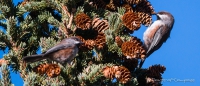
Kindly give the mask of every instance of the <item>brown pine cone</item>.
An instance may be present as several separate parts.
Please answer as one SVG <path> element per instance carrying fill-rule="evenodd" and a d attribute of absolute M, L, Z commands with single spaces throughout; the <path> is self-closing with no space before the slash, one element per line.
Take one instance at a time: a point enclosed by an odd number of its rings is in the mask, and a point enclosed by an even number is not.
<path fill-rule="evenodd" d="M 149 26 L 152 22 L 152 14 L 155 14 L 154 8 L 152 6 L 149 1 L 145 0 L 146 1 L 143 1 L 139 4 L 135 6 L 134 11 L 139 15 L 137 16 L 141 19 L 141 23 L 146 26 Z"/>
<path fill-rule="evenodd" d="M 59 75 L 61 71 L 61 69 L 59 65 L 55 64 L 50 64 L 46 72 L 46 74 L 50 77 L 55 77 Z"/>
<path fill-rule="evenodd" d="M 140 41 L 141 40 L 136 37 L 133 37 L 129 40 L 131 41 L 127 41 L 123 43 L 121 47 L 123 55 L 127 56 L 127 58 L 135 58 L 144 59 L 146 54 L 146 51 L 144 47 L 142 42 Z"/>
<path fill-rule="evenodd" d="M 146 26 L 149 26 L 152 22 L 152 16 L 150 14 L 142 12 L 137 12 L 138 16 L 141 20 L 141 23 Z"/>
<path fill-rule="evenodd" d="M 131 75 L 129 70 L 123 66 L 114 66 L 110 67 L 108 66 L 104 68 L 103 68 L 102 72 L 105 77 L 109 79 L 113 79 L 115 77 L 118 81 L 122 83 L 126 83 L 131 79 Z"/>
<path fill-rule="evenodd" d="M 115 76 L 119 82 L 123 83 L 127 83 L 131 78 L 132 77 L 130 71 L 126 68 L 123 66 L 114 66 L 112 67 L 116 70 L 115 75 Z"/>
<path fill-rule="evenodd" d="M 94 18 L 92 22 L 92 28 L 95 30 L 99 32 L 103 32 L 109 28 L 108 21 L 106 20 L 102 20 L 99 18 Z"/>
<path fill-rule="evenodd" d="M 33 68 L 33 71 L 41 75 L 45 74 L 49 66 L 49 64 L 45 63 L 43 64 L 41 64 Z"/>
<path fill-rule="evenodd" d="M 127 12 L 133 12 L 133 9 L 131 5 L 127 4 L 123 4 L 122 7 L 124 7 L 126 11 L 125 10 L 125 14 Z"/>
<path fill-rule="evenodd" d="M 122 18 L 123 23 L 128 29 L 132 31 L 137 30 L 139 29 L 141 24 L 141 20 L 136 13 L 130 12 L 128 12 L 124 14 Z"/>
<path fill-rule="evenodd" d="M 166 68 L 165 66 L 161 66 L 160 64 L 158 65 L 154 65 L 149 67 L 147 72 L 147 76 L 153 78 L 158 79 L 162 79 L 162 75 L 160 74 L 165 73 L 163 72 L 167 69 Z"/>
<path fill-rule="evenodd" d="M 139 12 L 144 12 L 150 14 L 150 15 L 155 14 L 155 12 L 153 7 L 149 1 L 145 0 L 143 1 L 137 5 L 135 7 L 136 11 Z"/>
<path fill-rule="evenodd" d="M 84 50 L 83 51 L 93 50 L 91 49 L 93 49 L 95 45 L 95 41 L 93 40 L 88 40 L 90 39 L 86 40 L 85 39 L 84 44 L 82 44 L 80 48 Z"/>
<path fill-rule="evenodd" d="M 98 34 L 95 40 L 96 45 L 97 49 L 103 49 L 106 43 L 106 38 L 104 33 L 98 33 Z"/>
<path fill-rule="evenodd" d="M 109 79 L 113 79 L 115 76 L 116 69 L 115 69 L 112 67 L 106 66 L 106 67 L 102 69 L 102 72 L 105 77 Z"/>
<path fill-rule="evenodd" d="M 77 37 L 85 44 L 80 45 L 80 48 L 79 46 L 80 50 L 85 51 L 92 50 L 94 48 L 95 44 L 96 44 L 94 40 L 89 39 L 85 40 L 84 38 L 80 36 L 75 36 Z"/>
<path fill-rule="evenodd" d="M 76 15 L 75 19 L 75 23 L 77 27 L 83 30 L 86 30 L 91 28 L 91 20 L 89 16 L 84 13 L 80 13 Z"/>

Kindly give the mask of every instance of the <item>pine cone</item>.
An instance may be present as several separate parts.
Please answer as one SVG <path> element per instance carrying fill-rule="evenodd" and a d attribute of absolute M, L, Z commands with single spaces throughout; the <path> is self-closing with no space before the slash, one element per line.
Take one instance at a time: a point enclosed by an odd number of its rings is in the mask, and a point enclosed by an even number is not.
<path fill-rule="evenodd" d="M 75 23 L 77 27 L 83 29 L 81 30 L 86 30 L 91 28 L 91 20 L 89 16 L 84 13 L 80 13 L 76 15 L 75 19 Z"/>
<path fill-rule="evenodd" d="M 99 18 L 94 18 L 92 22 L 92 27 L 93 29 L 98 31 L 99 32 L 103 32 L 109 28 L 108 21 L 106 20 L 102 20 Z"/>
<path fill-rule="evenodd" d="M 126 11 L 125 10 L 125 14 L 127 12 L 133 12 L 133 9 L 131 5 L 127 4 L 123 4 L 122 7 L 124 7 Z"/>
<path fill-rule="evenodd" d="M 150 14 L 150 15 L 155 14 L 154 8 L 153 7 L 150 3 L 149 1 L 145 0 L 142 1 L 142 2 L 135 6 L 137 12 L 144 12 Z"/>
<path fill-rule="evenodd" d="M 158 65 L 154 65 L 149 67 L 147 72 L 147 76 L 153 78 L 158 79 L 162 79 L 162 77 L 161 73 L 164 73 L 165 69 L 166 70 L 165 66 L 161 66 L 160 64 Z"/>
<path fill-rule="evenodd" d="M 61 69 L 59 65 L 55 64 L 50 64 L 46 72 L 46 74 L 50 77 L 55 77 L 59 75 L 61 71 Z"/>
<path fill-rule="evenodd" d="M 141 23 L 146 26 L 149 26 L 152 22 L 152 16 L 150 15 L 155 14 L 155 12 L 152 6 L 149 1 L 145 0 L 146 1 L 142 1 L 140 4 L 136 5 L 134 9 L 136 13 L 137 13 L 139 18 L 141 19 Z"/>
<path fill-rule="evenodd" d="M 152 16 L 149 14 L 142 12 L 137 12 L 138 16 L 141 20 L 141 23 L 146 26 L 149 26 L 152 22 Z"/>
<path fill-rule="evenodd" d="M 123 40 L 118 36 L 116 36 L 115 39 L 115 41 L 120 48 L 123 42 Z"/>
<path fill-rule="evenodd" d="M 131 5 L 136 5 L 142 2 L 143 1 L 145 0 L 124 0 L 125 2 Z"/>
<path fill-rule="evenodd" d="M 108 67 L 103 68 L 102 71 L 103 75 L 107 78 L 109 79 L 113 79 L 115 76 L 115 74 L 116 70 L 112 67 L 106 66 Z"/>
<path fill-rule="evenodd" d="M 97 9 L 100 8 L 105 8 L 106 7 L 106 3 L 102 0 L 90 0 L 89 2 L 91 3 L 88 3 L 92 6 Z"/>
<path fill-rule="evenodd" d="M 126 68 L 122 66 L 114 66 L 110 67 L 108 66 L 104 68 L 103 69 L 102 71 L 104 76 L 109 79 L 113 79 L 114 77 L 118 80 L 120 81 L 118 82 L 125 83 L 126 83 L 130 80 L 131 76 L 130 71 Z"/>
<path fill-rule="evenodd" d="M 121 2 L 119 1 L 121 0 L 110 0 L 110 3 L 106 5 L 106 9 L 110 10 L 111 11 L 116 11 L 117 9 L 117 7 L 119 7 Z"/>
<path fill-rule="evenodd" d="M 81 48 L 85 49 L 84 50 L 84 51 L 91 50 L 93 49 L 95 45 L 95 41 L 93 40 L 85 40 L 83 45 L 81 45 Z"/>
<path fill-rule="evenodd" d="M 123 67 L 124 66 L 130 70 L 130 71 L 134 71 L 138 64 L 138 59 L 132 58 L 134 59 L 129 59 L 125 58 L 123 63 Z"/>
<path fill-rule="evenodd" d="M 96 45 L 97 49 L 103 49 L 106 43 L 106 41 L 105 34 L 103 33 L 98 33 L 98 34 L 95 40 Z"/>
<path fill-rule="evenodd" d="M 129 70 L 123 66 L 113 66 L 114 69 L 118 71 L 115 72 L 115 77 L 116 77 L 118 81 L 119 79 L 119 82 L 123 83 L 127 83 L 131 78 L 131 74 Z"/>
<path fill-rule="evenodd" d="M 95 41 L 93 40 L 87 39 L 86 41 L 83 37 L 79 36 L 75 36 L 77 37 L 85 44 L 80 45 L 79 49 L 80 47 L 80 50 L 85 51 L 92 50 L 93 49 L 95 45 Z"/>
<path fill-rule="evenodd" d="M 132 31 L 137 30 L 140 28 L 141 21 L 137 14 L 132 12 L 128 12 L 124 14 L 122 18 L 123 23 L 126 27 Z"/>
<path fill-rule="evenodd" d="M 41 75 L 46 74 L 50 77 L 54 77 L 59 75 L 60 73 L 60 69 L 59 65 L 55 64 L 51 64 L 43 63 L 45 64 L 41 64 L 33 68 L 33 71 Z"/>
<path fill-rule="evenodd" d="M 41 75 L 45 74 L 49 66 L 49 64 L 45 63 L 43 64 L 41 64 L 33 68 L 33 71 Z"/>
<path fill-rule="evenodd" d="M 127 58 L 135 58 L 144 59 L 146 54 L 146 51 L 144 47 L 142 42 L 140 41 L 141 40 L 136 37 L 132 37 L 130 41 L 127 41 L 123 43 L 121 47 L 123 55 L 127 56 Z"/>

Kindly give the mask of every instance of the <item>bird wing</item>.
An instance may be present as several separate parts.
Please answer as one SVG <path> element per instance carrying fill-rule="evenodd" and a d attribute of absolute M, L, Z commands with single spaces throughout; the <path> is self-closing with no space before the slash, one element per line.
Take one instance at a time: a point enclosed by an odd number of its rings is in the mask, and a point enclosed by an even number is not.
<path fill-rule="evenodd" d="M 165 29 L 163 25 L 161 25 L 154 35 L 153 38 L 153 39 L 148 49 L 147 53 L 148 53 L 152 50 L 153 50 L 154 47 L 157 46 L 157 45 L 160 41 L 162 37 L 162 34 L 164 34 L 163 31 L 164 33 L 163 29 Z"/>
<path fill-rule="evenodd" d="M 45 55 L 47 55 L 51 53 L 56 52 L 56 51 L 68 48 L 71 48 L 75 46 L 75 45 L 64 42 L 62 42 L 58 44 L 46 51 Z"/>

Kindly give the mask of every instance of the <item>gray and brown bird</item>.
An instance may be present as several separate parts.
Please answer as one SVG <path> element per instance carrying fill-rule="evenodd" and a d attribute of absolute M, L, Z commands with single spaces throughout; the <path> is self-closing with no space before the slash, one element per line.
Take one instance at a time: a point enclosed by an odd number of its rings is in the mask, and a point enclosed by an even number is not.
<path fill-rule="evenodd" d="M 45 59 L 47 59 L 51 61 L 55 61 L 60 63 L 63 64 L 67 63 L 71 63 L 71 62 L 74 58 L 78 52 L 79 49 L 78 48 L 81 43 L 82 45 L 82 41 L 79 38 L 75 37 L 71 37 L 63 39 L 60 43 L 56 44 L 56 45 L 45 52 L 45 53 L 37 55 L 34 55 L 23 57 L 23 60 L 26 62 L 32 62 L 39 61 Z"/>
<path fill-rule="evenodd" d="M 143 39 L 144 41 L 145 47 L 147 50 L 146 57 L 150 56 L 153 52 L 160 48 L 164 42 L 167 42 L 165 41 L 169 38 L 170 34 L 171 31 L 174 23 L 174 17 L 168 12 L 163 11 L 156 13 L 157 19 L 157 20 L 152 23 L 147 29 L 144 33 L 143 35 Z M 140 66 L 140 68 L 143 64 L 145 59 L 141 61 Z"/>

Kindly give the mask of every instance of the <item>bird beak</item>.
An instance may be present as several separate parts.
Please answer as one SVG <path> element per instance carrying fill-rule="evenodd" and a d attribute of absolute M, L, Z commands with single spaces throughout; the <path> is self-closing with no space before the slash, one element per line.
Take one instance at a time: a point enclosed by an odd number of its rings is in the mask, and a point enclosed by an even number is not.
<path fill-rule="evenodd" d="M 153 12 L 152 15 L 157 15 L 157 13 L 155 12 Z"/>

